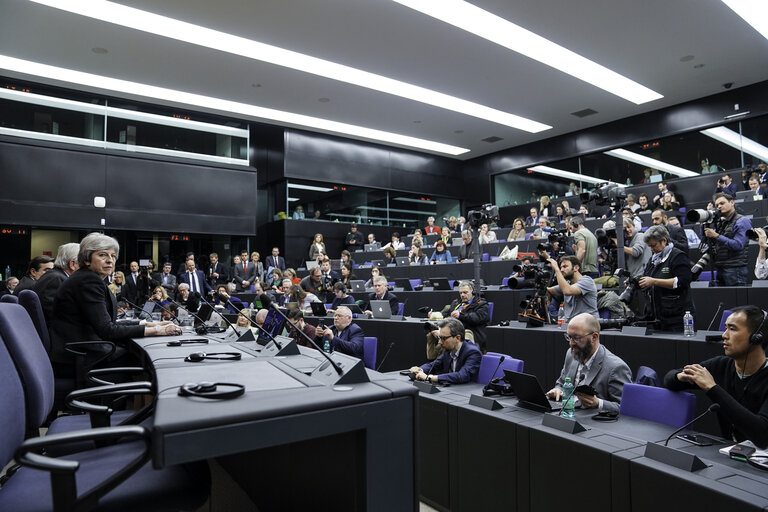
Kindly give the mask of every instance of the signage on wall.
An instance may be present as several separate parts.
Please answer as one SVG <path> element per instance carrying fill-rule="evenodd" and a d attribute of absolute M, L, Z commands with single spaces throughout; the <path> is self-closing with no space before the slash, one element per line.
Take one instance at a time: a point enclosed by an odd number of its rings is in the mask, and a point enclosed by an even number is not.
<path fill-rule="evenodd" d="M 5 235 L 24 235 L 28 234 L 28 228 L 12 227 L 2 227 L 0 230 L 0 234 Z"/>
<path fill-rule="evenodd" d="M 187 235 L 177 235 L 175 234 L 170 236 L 170 240 L 173 241 L 189 241 L 191 240 L 189 236 Z"/>

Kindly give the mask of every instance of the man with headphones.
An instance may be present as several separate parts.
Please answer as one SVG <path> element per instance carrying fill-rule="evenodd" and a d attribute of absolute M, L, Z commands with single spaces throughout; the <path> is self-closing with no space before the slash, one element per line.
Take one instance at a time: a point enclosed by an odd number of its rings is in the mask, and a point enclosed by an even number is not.
<path fill-rule="evenodd" d="M 693 364 L 671 371 L 665 376 L 664 383 L 668 389 L 678 390 L 701 388 L 714 403 L 720 404 L 718 417 L 723 436 L 738 442 L 749 440 L 762 449 L 768 446 L 768 360 L 765 353 L 768 337 L 764 334 L 767 327 L 765 312 L 755 305 L 736 307 L 726 321 L 726 328 L 722 335 L 724 355 L 707 360 L 699 364 Z"/>

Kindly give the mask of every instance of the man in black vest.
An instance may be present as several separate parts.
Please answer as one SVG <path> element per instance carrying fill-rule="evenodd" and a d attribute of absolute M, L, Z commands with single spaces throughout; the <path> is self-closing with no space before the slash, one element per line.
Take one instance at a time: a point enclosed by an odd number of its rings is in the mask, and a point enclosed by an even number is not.
<path fill-rule="evenodd" d="M 714 267 L 717 271 L 717 286 L 746 286 L 748 274 L 747 263 L 747 252 L 748 240 L 745 233 L 753 227 L 749 219 L 736 212 L 733 198 L 727 194 L 719 193 L 713 196 L 714 205 L 720 213 L 721 218 L 717 230 L 710 228 L 704 229 L 704 234 L 715 247 L 716 251 L 714 261 Z"/>

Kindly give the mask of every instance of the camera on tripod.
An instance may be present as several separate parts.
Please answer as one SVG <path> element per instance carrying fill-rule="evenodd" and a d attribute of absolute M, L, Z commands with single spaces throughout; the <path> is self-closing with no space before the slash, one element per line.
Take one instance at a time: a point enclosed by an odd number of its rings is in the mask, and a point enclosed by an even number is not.
<path fill-rule="evenodd" d="M 497 221 L 499 218 L 499 211 L 498 206 L 492 205 L 491 202 L 483 205 L 477 210 L 468 211 L 467 216 L 467 222 L 473 229 L 477 230 L 483 224 L 488 224 Z"/>
<path fill-rule="evenodd" d="M 690 222 L 701 222 L 702 226 L 702 231 L 709 228 L 719 232 L 720 224 L 720 215 L 718 210 L 693 209 L 686 213 L 686 219 Z M 699 247 L 701 254 L 700 258 L 691 268 L 691 272 L 696 279 L 702 271 L 713 262 L 716 254 L 716 247 L 707 237 L 703 237 Z"/>
<path fill-rule="evenodd" d="M 604 183 L 606 184 L 599 185 L 591 191 L 585 192 L 580 194 L 580 198 L 583 203 L 593 201 L 600 206 L 609 205 L 616 209 L 625 198 L 626 200 L 626 188 L 615 183 Z"/>
<path fill-rule="evenodd" d="M 567 243 L 568 235 L 568 231 L 564 229 L 559 230 L 552 230 L 549 234 L 546 242 L 539 243 L 537 246 L 537 251 L 542 252 L 546 252 L 551 254 L 556 251 L 554 244 L 558 245 L 557 251 L 561 252 Z"/>
<path fill-rule="evenodd" d="M 527 264 L 523 265 L 517 264 L 512 267 L 514 271 L 519 275 L 508 279 L 508 286 L 511 288 L 542 288 L 546 290 L 547 285 L 551 277 L 551 272 L 545 264 L 541 263 L 539 264 Z"/>

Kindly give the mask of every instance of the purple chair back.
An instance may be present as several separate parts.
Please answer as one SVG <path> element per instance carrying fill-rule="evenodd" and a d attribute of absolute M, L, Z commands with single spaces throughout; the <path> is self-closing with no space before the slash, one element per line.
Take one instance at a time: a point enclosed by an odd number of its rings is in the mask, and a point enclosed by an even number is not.
<path fill-rule="evenodd" d="M 663 388 L 629 383 L 624 385 L 620 406 L 620 414 L 636 417 L 668 425 L 677 428 L 682 426 L 693 419 L 696 401 L 695 395 L 685 392 L 676 392 Z"/>
<path fill-rule="evenodd" d="M 36 292 L 28 290 L 22 290 L 19 294 L 19 304 L 26 309 L 36 329 L 46 351 L 49 355 L 51 352 L 51 343 L 48 329 L 39 298 Z"/>
<path fill-rule="evenodd" d="M 5 303 L 12 303 L 17 304 L 18 302 L 18 297 L 15 295 L 10 294 L 6 294 L 1 297 L 0 298 L 0 302 Z"/>
<path fill-rule="evenodd" d="M 21 382 L 14 363 L 0 335 L 0 387 L 3 391 L 0 395 L 0 409 L 2 413 L 0 417 L 0 459 L 0 465 L 5 466 L 13 457 L 16 449 L 24 439 L 25 433 L 25 424 L 18 419 L 23 417 L 25 408 L 24 399 L 24 393 Z"/>
<path fill-rule="evenodd" d="M 377 355 L 377 344 L 378 342 L 376 337 L 364 337 L 363 357 L 365 366 L 370 369 L 375 370 L 376 361 Z"/>
<path fill-rule="evenodd" d="M 721 321 L 719 327 L 719 331 L 724 331 L 727 318 L 734 312 L 731 310 L 724 310 L 721 317 Z"/>
<path fill-rule="evenodd" d="M 398 312 L 397 314 L 401 316 L 404 315 L 404 307 L 405 303 L 403 302 L 398 302 Z"/>
<path fill-rule="evenodd" d="M 488 383 L 491 379 L 503 376 L 504 374 L 503 370 L 505 369 L 513 371 L 522 372 L 524 365 L 523 361 L 500 353 L 487 353 L 482 356 L 480 368 L 474 381 L 484 385 Z M 502 355 L 504 356 L 504 360 L 499 366 L 499 361 Z"/>
<path fill-rule="evenodd" d="M 494 302 L 488 302 L 489 318 L 489 324 L 492 323 L 493 314 L 494 306 Z"/>
<path fill-rule="evenodd" d="M 422 285 L 422 280 L 420 279 L 409 279 L 412 289 L 414 289 L 418 286 Z"/>
<path fill-rule="evenodd" d="M 0 335 L 3 339 L 6 347 L 15 364 L 24 386 L 27 414 L 27 429 L 36 428 L 43 424 L 52 409 L 54 402 L 54 376 L 49 357 L 26 310 L 18 304 L 0 304 Z"/>

